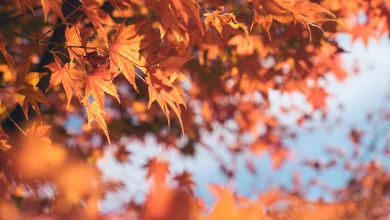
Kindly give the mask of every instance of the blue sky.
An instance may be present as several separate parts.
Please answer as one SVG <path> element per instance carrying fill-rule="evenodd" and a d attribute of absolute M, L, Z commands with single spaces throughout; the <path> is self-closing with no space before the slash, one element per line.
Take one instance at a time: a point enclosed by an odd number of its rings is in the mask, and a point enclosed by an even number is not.
<path fill-rule="evenodd" d="M 351 75 L 344 82 L 337 82 L 331 75 L 328 79 L 326 86 L 331 96 L 328 101 L 328 122 L 316 120 L 310 124 L 316 128 L 315 132 L 296 127 L 294 116 L 280 116 L 279 118 L 283 123 L 297 129 L 297 139 L 286 143 L 295 152 L 292 160 L 287 162 L 279 171 L 272 170 L 270 157 L 266 154 L 259 156 L 242 155 L 238 161 L 239 166 L 236 178 L 234 183 L 230 183 L 238 193 L 250 196 L 270 188 L 280 186 L 291 187 L 292 178 L 295 173 L 299 172 L 303 183 L 314 177 L 334 188 L 340 188 L 347 182 L 351 175 L 343 169 L 337 168 L 325 171 L 320 174 L 309 168 L 302 167 L 300 161 L 307 159 L 318 159 L 324 161 L 331 159 L 324 153 L 325 148 L 330 146 L 341 149 L 347 153 L 352 152 L 352 145 L 348 137 L 351 128 L 357 127 L 364 128 L 370 131 L 375 131 L 376 125 L 368 124 L 365 117 L 368 112 L 376 112 L 387 104 L 385 94 L 389 92 L 390 80 L 390 62 L 389 58 L 390 50 L 390 42 L 386 36 L 379 41 L 370 41 L 370 46 L 366 49 L 361 41 L 357 41 L 352 45 L 348 35 L 339 35 L 338 40 L 342 48 L 349 52 L 344 55 L 345 66 Z M 203 148 L 197 150 L 195 157 L 184 160 L 178 158 L 177 152 L 162 152 L 152 138 L 148 138 L 146 143 L 132 143 L 128 147 L 133 153 L 130 158 L 131 164 L 118 164 L 109 152 L 98 164 L 107 178 L 121 179 L 126 183 L 127 189 L 120 193 L 110 195 L 102 205 L 102 212 L 120 209 L 120 205 L 132 198 L 142 200 L 147 190 L 147 185 L 145 181 L 145 172 L 140 168 L 152 155 L 162 155 L 172 162 L 171 173 L 179 173 L 184 170 L 192 171 L 194 179 L 197 184 L 196 194 L 205 199 L 206 203 L 211 203 L 213 199 L 208 191 L 206 186 L 213 183 L 226 184 L 226 177 L 220 172 L 219 165 Z M 310 108 L 304 101 L 304 97 L 298 94 L 282 97 L 275 93 L 271 95 L 273 102 L 272 110 L 278 117 L 279 104 L 287 102 L 293 102 L 305 107 Z M 306 196 L 311 199 L 323 198 L 327 200 L 332 199 L 319 188 L 314 187 L 308 190 Z M 246 170 L 244 162 L 247 157 L 252 158 L 258 170 L 258 175 L 252 175 Z M 214 148 L 219 146 L 217 135 L 203 138 Z M 218 154 L 222 154 L 226 164 L 230 162 L 229 154 L 219 147 Z M 384 162 L 386 167 L 390 166 L 381 155 L 372 155 L 368 158 L 374 158 Z M 359 74 L 353 74 L 352 67 L 357 63 L 361 70 Z M 332 123 L 339 118 L 343 118 L 342 123 L 335 127 Z M 345 109 L 341 112 L 338 107 L 339 103 L 343 103 Z"/>

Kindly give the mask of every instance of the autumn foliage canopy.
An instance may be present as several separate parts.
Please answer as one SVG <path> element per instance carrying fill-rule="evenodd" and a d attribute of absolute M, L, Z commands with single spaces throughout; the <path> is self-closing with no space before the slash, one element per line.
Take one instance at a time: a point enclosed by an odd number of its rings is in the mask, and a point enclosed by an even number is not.
<path fill-rule="evenodd" d="M 336 150 L 331 151 L 354 177 L 345 187 L 334 194 L 334 202 L 307 201 L 297 177 L 292 190 L 273 188 L 249 197 L 239 195 L 232 184 L 207 186 L 215 199 L 210 205 L 194 192 L 197 186 L 190 171 L 173 172 L 166 152 L 175 152 L 184 160 L 197 154 L 199 149 L 204 149 L 220 163 L 221 170 L 230 182 L 236 175 L 234 162 L 227 164 L 220 158 L 219 151 L 228 152 L 233 161 L 242 154 L 255 156 L 269 154 L 274 172 L 281 168 L 287 160 L 291 159 L 292 151 L 284 141 L 296 138 L 295 130 L 283 124 L 272 110 L 274 102 L 270 97 L 270 91 L 289 98 L 294 94 L 302 95 L 310 107 L 310 111 L 303 111 L 291 101 L 288 106 L 281 107 L 280 114 L 297 114 L 296 126 L 302 126 L 316 114 L 321 114 L 325 121 L 329 94 L 325 83 L 330 78 L 342 81 L 352 74 L 344 68 L 342 56 L 346 51 L 338 45 L 337 37 L 341 34 L 350 35 L 353 42 L 361 39 L 367 47 L 371 38 L 376 39 L 389 34 L 390 16 L 390 0 L 235 0 L 3 0 L 0 4 L 0 101 L 0 115 L 2 122 L 0 137 L 0 219 L 197 219 L 201 220 L 256 219 L 378 219 L 389 214 L 390 176 L 382 167 L 372 162 L 360 163 L 353 167 L 348 167 L 349 158 Z M 141 200 L 130 198 L 121 204 L 120 209 L 107 212 L 101 211 L 101 204 L 110 194 L 119 193 L 126 187 L 122 182 L 106 178 L 98 165 L 100 160 L 109 155 L 123 165 L 128 164 L 134 142 L 146 145 L 151 138 L 161 153 L 142 162 L 148 191 Z M 351 130 L 351 144 L 358 147 L 362 135 L 358 130 Z M 314 169 L 325 169 L 335 164 L 321 164 L 315 161 L 305 161 Z M 249 158 L 245 163 L 249 172 L 257 176 L 256 167 Z M 210 146 L 206 139 L 210 136 L 218 136 L 219 146 Z"/>

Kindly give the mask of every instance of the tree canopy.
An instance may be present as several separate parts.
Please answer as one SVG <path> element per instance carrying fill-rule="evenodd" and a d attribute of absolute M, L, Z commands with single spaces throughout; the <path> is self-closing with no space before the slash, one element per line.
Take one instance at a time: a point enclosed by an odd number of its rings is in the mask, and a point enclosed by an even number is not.
<path fill-rule="evenodd" d="M 301 94 L 310 106 L 309 112 L 293 105 L 279 109 L 282 114 L 298 114 L 297 126 L 301 126 L 318 114 L 326 121 L 329 93 L 326 82 L 331 77 L 339 81 L 346 80 L 350 74 L 346 69 L 341 56 L 347 51 L 340 47 L 337 38 L 341 34 L 350 35 L 353 42 L 359 39 L 368 47 L 370 38 L 376 39 L 389 34 L 390 16 L 390 0 L 239 0 L 3 0 L 0 4 L 0 91 L 2 128 L 0 134 L 0 219 L 245 219 L 374 219 L 389 216 L 388 199 L 390 177 L 386 169 L 371 161 L 348 167 L 350 157 L 336 150 L 331 151 L 353 175 L 350 183 L 336 194 L 333 203 L 307 201 L 303 195 L 299 181 L 295 181 L 295 190 L 272 189 L 249 198 L 236 194 L 233 187 L 210 184 L 209 189 L 217 200 L 209 208 L 194 191 L 196 185 L 190 172 L 171 173 L 170 162 L 163 154 L 144 161 L 145 179 L 150 189 L 143 201 L 128 200 L 118 212 L 102 213 L 99 204 L 111 193 L 120 191 L 124 186 L 122 182 L 105 179 L 97 164 L 103 155 L 112 150 L 118 163 L 127 164 L 132 151 L 127 145 L 136 141 L 146 144 L 146 138 L 153 138 L 163 151 L 176 151 L 182 158 L 193 157 L 199 148 L 204 148 L 212 155 L 218 155 L 218 148 L 225 148 L 233 158 L 243 154 L 259 155 L 268 153 L 272 159 L 273 170 L 279 169 L 289 157 L 291 150 L 285 143 L 298 135 L 293 128 L 282 123 L 272 110 L 271 91 L 283 95 Z M 221 163 L 221 170 L 230 180 L 236 177 L 234 165 Z M 362 132 L 355 128 L 349 135 L 354 146 L 361 145 Z M 222 132 L 219 147 L 210 147 L 205 138 Z M 307 161 L 306 165 L 318 170 L 332 167 L 336 162 L 321 164 L 317 161 Z M 256 168 L 248 159 L 247 166 L 249 171 L 256 174 Z M 380 119 L 388 123 L 390 117 L 386 114 Z M 354 152 L 352 159 L 357 158 L 360 152 Z"/>

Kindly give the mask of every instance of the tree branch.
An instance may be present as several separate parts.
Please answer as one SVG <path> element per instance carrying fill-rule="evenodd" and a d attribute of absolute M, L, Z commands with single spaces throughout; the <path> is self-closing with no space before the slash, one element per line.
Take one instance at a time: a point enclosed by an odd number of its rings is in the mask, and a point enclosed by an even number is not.
<path fill-rule="evenodd" d="M 65 40 L 65 26 L 61 25 L 63 22 L 59 17 L 53 33 L 49 42 L 53 43 L 48 45 L 42 57 L 41 56 L 41 61 L 38 65 L 35 70 L 37 72 L 45 72 L 47 71 L 44 66 L 54 61 L 51 51 L 59 44 L 62 44 Z M 3 130 L 7 133 L 10 138 L 10 144 L 18 142 L 17 138 L 11 138 L 20 136 L 20 132 L 14 123 L 20 125 L 26 122 L 23 112 L 19 104 L 17 105 L 8 118 L 3 121 L 2 124 Z M 63 2 L 62 9 L 63 13 L 66 17 L 73 13 L 75 9 L 72 5 L 77 5 L 78 7 L 81 3 L 77 0 L 69 0 Z M 49 83 L 50 75 L 49 73 L 47 76 L 43 77 L 40 81 L 37 86 L 40 90 L 45 91 Z M 29 119 L 32 120 L 37 117 L 35 114 L 31 114 L 32 111 L 29 111 Z"/>

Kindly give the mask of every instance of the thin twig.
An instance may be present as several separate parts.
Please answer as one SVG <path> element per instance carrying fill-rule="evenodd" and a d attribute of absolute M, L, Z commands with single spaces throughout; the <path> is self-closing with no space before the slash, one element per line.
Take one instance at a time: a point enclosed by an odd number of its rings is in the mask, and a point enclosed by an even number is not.
<path fill-rule="evenodd" d="M 7 115 L 7 116 L 16 127 L 20 130 L 23 135 L 28 136 L 18 124 L 13 120 L 11 116 Z M 0 104 L 0 108 L 3 109 L 4 112 L 6 112 L 6 109 L 1 105 Z"/>
<path fill-rule="evenodd" d="M 41 39 L 48 34 L 59 27 L 65 24 L 63 23 L 72 15 L 79 10 L 82 6 L 81 4 L 79 7 L 78 7 L 63 19 L 63 21 L 54 27 L 47 31 L 39 37 L 37 38 L 40 39 Z"/>
<path fill-rule="evenodd" d="M 66 45 L 66 43 L 59 43 L 47 41 L 41 39 L 28 36 L 19 33 L 15 33 L 15 35 L 29 40 L 35 41 L 39 44 L 42 45 L 42 43 L 46 43 L 52 45 L 61 46 L 65 48 L 79 48 L 92 49 L 96 49 L 99 47 L 90 47 L 79 45 Z"/>

